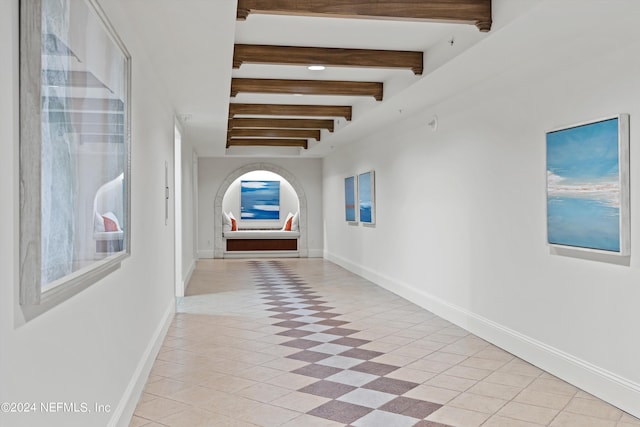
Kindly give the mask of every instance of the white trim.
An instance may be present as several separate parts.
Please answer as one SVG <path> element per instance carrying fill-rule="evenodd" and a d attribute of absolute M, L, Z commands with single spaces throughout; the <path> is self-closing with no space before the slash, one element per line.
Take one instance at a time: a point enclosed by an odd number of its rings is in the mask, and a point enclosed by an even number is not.
<path fill-rule="evenodd" d="M 141 357 L 129 383 L 126 388 L 107 425 L 109 427 L 128 427 L 132 417 L 154 363 L 168 330 L 175 313 L 175 299 L 172 298 L 158 326 Z"/>
<path fill-rule="evenodd" d="M 324 251 L 324 258 L 418 305 L 451 322 L 562 379 L 606 401 L 635 416 L 640 418 L 640 384 L 602 368 L 484 317 L 418 289 L 409 284 L 404 283 L 337 255 Z"/>
<path fill-rule="evenodd" d="M 186 291 L 192 276 L 195 270 L 196 266 L 196 261 L 194 260 L 193 259 L 182 282 L 182 288 L 185 292 Z"/>
<path fill-rule="evenodd" d="M 214 234 L 213 238 L 214 244 L 214 258 L 221 258 L 225 257 L 225 248 L 223 240 L 222 223 L 221 219 L 223 210 L 222 205 L 224 196 L 230 186 L 236 179 L 249 172 L 260 170 L 266 170 L 278 174 L 291 184 L 298 198 L 299 204 L 299 229 L 300 235 L 298 245 L 298 252 L 300 257 L 308 257 L 307 236 L 308 232 L 307 217 L 307 202 L 306 195 L 302 186 L 296 177 L 291 173 L 282 167 L 269 163 L 260 162 L 248 164 L 241 167 L 230 173 L 221 184 L 214 199 Z"/>
<path fill-rule="evenodd" d="M 214 258 L 214 250 L 212 249 L 208 249 L 210 250 L 198 250 L 197 255 L 199 260 L 200 259 L 205 259 Z"/>

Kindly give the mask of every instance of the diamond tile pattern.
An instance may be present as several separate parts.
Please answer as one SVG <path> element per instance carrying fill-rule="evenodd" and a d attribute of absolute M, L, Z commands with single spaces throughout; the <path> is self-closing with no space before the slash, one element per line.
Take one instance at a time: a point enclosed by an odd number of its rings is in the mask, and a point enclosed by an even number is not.
<path fill-rule="evenodd" d="M 640 427 L 640 420 L 550 375 L 446 321 L 326 261 L 318 259 L 271 260 L 214 260 L 200 261 L 154 365 L 130 426 L 291 426 L 424 427 L 560 425 Z"/>

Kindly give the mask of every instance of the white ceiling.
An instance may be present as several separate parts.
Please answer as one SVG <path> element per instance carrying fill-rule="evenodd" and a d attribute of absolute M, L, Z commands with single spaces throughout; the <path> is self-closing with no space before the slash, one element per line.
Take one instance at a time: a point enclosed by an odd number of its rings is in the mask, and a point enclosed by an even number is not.
<path fill-rule="evenodd" d="M 259 15 L 250 15 L 246 21 L 236 21 L 236 1 L 226 0 L 104 0 L 118 2 L 131 21 L 141 40 L 149 60 L 154 67 L 184 128 L 184 138 L 190 139 L 200 156 L 250 155 L 267 156 L 293 155 L 322 157 L 337 146 L 367 135 L 397 117 L 400 111 L 406 114 L 443 96 L 443 88 L 437 88 L 431 99 L 416 95 L 416 88 L 427 86 L 434 72 L 482 41 L 492 37 L 511 21 L 542 1 L 538 0 L 493 0 L 493 26 L 491 33 L 481 33 L 472 25 L 398 21 Z M 344 105 L 354 105 L 353 121 L 348 123 L 340 119 L 333 134 L 323 130 L 321 143 L 311 142 L 308 151 L 295 148 L 278 150 L 259 148 L 241 147 L 225 150 L 228 110 L 230 102 Z M 424 51 L 425 72 L 420 77 L 407 70 L 339 68 L 330 67 L 323 71 L 311 72 L 304 67 L 245 64 L 232 71 L 233 43 Z M 231 77 L 375 81 L 384 82 L 384 101 L 377 102 L 371 98 L 355 97 L 242 94 L 230 99 Z M 467 73 L 473 73 L 473 69 L 467 66 Z M 453 81 L 444 82 L 450 87 Z"/>

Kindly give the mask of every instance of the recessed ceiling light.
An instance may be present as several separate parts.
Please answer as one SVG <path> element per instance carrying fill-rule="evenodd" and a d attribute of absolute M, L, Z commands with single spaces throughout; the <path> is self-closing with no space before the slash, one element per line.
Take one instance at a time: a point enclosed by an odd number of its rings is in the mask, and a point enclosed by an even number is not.
<path fill-rule="evenodd" d="M 325 70 L 325 66 L 321 65 L 311 65 L 307 67 L 309 68 L 308 69 L 312 71 L 320 71 Z"/>

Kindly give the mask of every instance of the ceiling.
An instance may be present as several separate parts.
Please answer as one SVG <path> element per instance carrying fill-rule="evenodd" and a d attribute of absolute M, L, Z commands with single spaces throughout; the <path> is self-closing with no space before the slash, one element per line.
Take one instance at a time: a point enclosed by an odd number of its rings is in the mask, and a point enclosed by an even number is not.
<path fill-rule="evenodd" d="M 340 145 L 364 137 L 402 115 L 406 115 L 431 102 L 436 102 L 442 91 L 434 90 L 432 99 L 416 98 L 416 88 L 427 84 L 437 70 L 489 37 L 539 1 L 533 0 L 493 0 L 493 24 L 491 32 L 482 32 L 470 23 L 446 23 L 421 20 L 362 19 L 251 13 L 246 20 L 237 20 L 237 1 L 187 0 L 103 0 L 119 2 L 139 36 L 149 60 L 165 88 L 183 128 L 185 138 L 192 142 L 200 156 L 278 156 L 323 157 Z M 257 139 L 250 129 L 235 130 L 228 136 L 230 103 L 338 106 L 352 106 L 352 121 L 342 117 L 317 116 L 308 118 L 333 120 L 333 132 L 325 128 L 309 137 L 304 139 L 306 148 L 296 147 L 228 146 L 228 137 Z M 409 69 L 341 66 L 328 66 L 324 71 L 311 71 L 302 65 L 282 65 L 243 63 L 239 68 L 233 69 L 234 44 L 411 51 L 424 53 L 424 72 L 417 75 Z M 381 101 L 369 95 L 308 95 L 273 93 L 255 93 L 255 87 L 231 96 L 232 79 L 262 79 L 367 82 L 380 83 L 383 88 Z M 297 132 L 285 131 L 285 138 L 301 138 Z M 234 88 L 240 87 L 247 80 L 234 80 Z M 248 117 L 266 118 L 271 115 L 256 114 Z M 293 114 L 277 118 L 300 118 Z M 239 0 L 259 3 L 265 0 Z M 448 0 L 453 3 L 466 0 Z M 330 84 L 332 90 L 338 84 Z"/>

